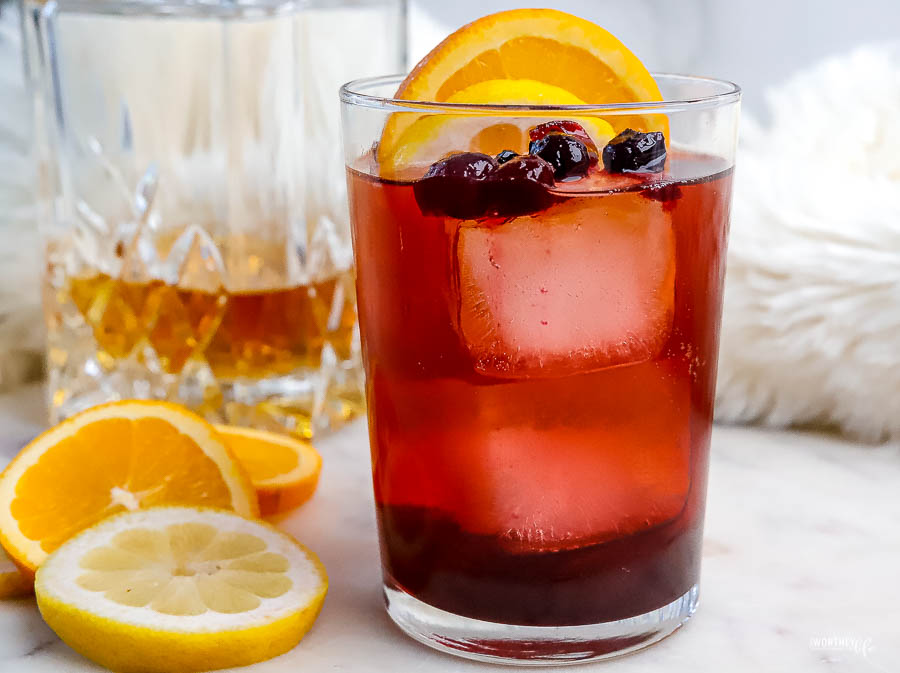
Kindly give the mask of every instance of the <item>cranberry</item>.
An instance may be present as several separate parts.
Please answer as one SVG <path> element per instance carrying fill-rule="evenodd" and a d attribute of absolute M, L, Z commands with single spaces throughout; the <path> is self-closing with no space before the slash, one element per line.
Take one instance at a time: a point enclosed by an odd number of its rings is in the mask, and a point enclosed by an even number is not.
<path fill-rule="evenodd" d="M 553 132 L 546 135 L 539 139 L 531 141 L 529 149 L 530 154 L 543 158 L 553 166 L 556 180 L 576 179 L 586 175 L 591 165 L 591 161 L 587 146 L 576 136 Z"/>
<path fill-rule="evenodd" d="M 493 173 L 487 183 L 490 194 L 490 209 L 496 216 L 507 217 L 526 214 L 545 209 L 553 202 L 553 195 L 547 190 L 554 185 L 554 169 L 547 161 L 537 156 L 525 155 L 509 160 Z"/>
<path fill-rule="evenodd" d="M 531 141 L 539 140 L 551 133 L 563 133 L 567 135 L 574 136 L 583 142 L 587 148 L 592 164 L 596 164 L 599 159 L 599 154 L 597 146 L 581 124 L 570 120 L 559 120 L 547 122 L 536 126 L 529 130 L 529 136 Z"/>
<path fill-rule="evenodd" d="M 497 163 L 501 165 L 519 156 L 517 153 L 511 150 L 504 150 L 497 154 L 496 159 Z"/>
<path fill-rule="evenodd" d="M 665 139 L 662 132 L 643 133 L 630 129 L 626 129 L 607 144 L 602 153 L 604 166 L 609 173 L 633 173 L 637 172 L 652 173 L 658 173 L 664 170 L 666 155 Z"/>
<path fill-rule="evenodd" d="M 446 215 L 461 219 L 467 219 L 481 216 L 487 208 L 488 204 L 485 186 L 487 178 L 498 170 L 498 163 L 493 157 L 480 153 L 458 153 L 450 156 L 433 164 L 422 178 L 414 183 L 414 192 L 417 202 L 423 213 L 433 215 Z"/>

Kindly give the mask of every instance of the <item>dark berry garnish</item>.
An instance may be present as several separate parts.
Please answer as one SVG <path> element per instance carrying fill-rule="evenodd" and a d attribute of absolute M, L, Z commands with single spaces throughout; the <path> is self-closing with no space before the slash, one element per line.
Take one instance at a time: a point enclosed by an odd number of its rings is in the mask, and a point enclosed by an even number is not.
<path fill-rule="evenodd" d="M 423 213 L 435 215 L 448 215 L 462 220 L 482 216 L 489 204 L 487 191 L 484 186 L 487 178 L 498 170 L 497 161 L 491 156 L 480 153 L 462 153 L 452 155 L 433 164 L 422 178 L 414 184 L 414 192 L 417 202 Z"/>
<path fill-rule="evenodd" d="M 553 195 L 547 190 L 554 185 L 554 167 L 538 156 L 526 155 L 512 159 L 501 166 L 488 178 L 487 184 L 490 194 L 491 212 L 498 216 L 505 217 L 530 213 L 544 209 L 552 203 Z"/>
<path fill-rule="evenodd" d="M 496 157 L 497 163 L 501 165 L 519 156 L 517 153 L 511 150 L 502 150 Z"/>
<path fill-rule="evenodd" d="M 586 145 L 575 136 L 562 133 L 550 133 L 539 139 L 531 141 L 529 148 L 529 153 L 542 158 L 553 166 L 556 180 L 576 179 L 586 175 L 591 165 L 591 160 Z"/>
<path fill-rule="evenodd" d="M 658 173 L 663 171 L 666 159 L 665 139 L 662 132 L 643 133 L 631 129 L 627 129 L 611 140 L 604 148 L 602 155 L 604 166 L 609 173 L 631 173 L 635 172 L 652 173 Z"/>
<path fill-rule="evenodd" d="M 529 130 L 529 136 L 531 141 L 539 140 L 551 133 L 563 133 L 577 138 L 582 141 L 585 145 L 591 158 L 592 164 L 598 163 L 599 155 L 598 149 L 592 138 L 579 123 L 569 120 L 560 120 L 543 123 L 534 127 Z"/>
<path fill-rule="evenodd" d="M 453 154 L 444 159 L 432 164 L 423 178 L 437 177 L 481 180 L 486 178 L 497 166 L 495 161 L 491 156 L 481 153 L 471 152 Z"/>

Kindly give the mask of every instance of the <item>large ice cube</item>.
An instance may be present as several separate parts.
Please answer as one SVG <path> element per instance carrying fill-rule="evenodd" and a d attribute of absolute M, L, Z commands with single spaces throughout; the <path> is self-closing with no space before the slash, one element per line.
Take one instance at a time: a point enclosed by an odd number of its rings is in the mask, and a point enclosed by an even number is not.
<path fill-rule="evenodd" d="M 675 240 L 670 217 L 661 203 L 640 197 L 636 192 L 570 198 L 537 215 L 517 218 L 495 227 L 464 225 L 460 230 L 458 246 L 459 294 L 459 330 L 479 372 L 506 378 L 552 376 L 647 361 L 661 350 L 669 333 L 673 316 L 675 261 Z"/>
<path fill-rule="evenodd" d="M 498 424 L 486 433 L 470 433 L 453 457 L 448 457 L 445 475 L 458 476 L 453 496 L 461 526 L 472 533 L 494 536 L 512 552 L 559 550 L 626 537 L 673 519 L 683 510 L 689 493 L 691 473 L 689 373 L 685 362 L 653 362 L 604 372 L 592 395 L 595 418 L 592 424 Z M 466 465 L 453 463 L 462 457 Z"/>
<path fill-rule="evenodd" d="M 373 380 L 372 415 L 373 453 L 376 497 L 382 505 L 422 508 L 451 519 L 465 532 L 492 538 L 512 553 L 557 551 L 627 537 L 674 519 L 683 510 L 690 491 L 692 466 L 690 361 L 681 358 L 655 361 L 574 377 L 508 381 L 488 386 L 454 378 L 423 380 L 393 379 L 376 375 Z"/>

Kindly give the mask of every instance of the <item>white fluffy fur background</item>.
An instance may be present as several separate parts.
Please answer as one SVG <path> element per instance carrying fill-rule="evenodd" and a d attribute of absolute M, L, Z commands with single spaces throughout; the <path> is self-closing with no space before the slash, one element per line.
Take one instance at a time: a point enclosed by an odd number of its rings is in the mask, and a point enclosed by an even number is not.
<path fill-rule="evenodd" d="M 809 423 L 834 425 L 863 440 L 900 439 L 900 45 L 862 48 L 846 56 L 833 59 L 795 77 L 767 96 L 773 124 L 765 129 L 745 117 L 742 121 L 742 146 L 738 160 L 727 279 L 716 415 L 719 421 L 758 422 L 774 426 Z"/>

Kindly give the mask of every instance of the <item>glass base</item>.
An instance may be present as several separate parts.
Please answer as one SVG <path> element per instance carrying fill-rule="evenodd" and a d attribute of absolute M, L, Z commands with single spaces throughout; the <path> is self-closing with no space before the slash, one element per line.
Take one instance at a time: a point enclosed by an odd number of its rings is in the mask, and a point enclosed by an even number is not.
<path fill-rule="evenodd" d="M 621 656 L 644 648 L 670 635 L 687 621 L 698 607 L 699 587 L 695 585 L 678 599 L 656 610 L 623 620 L 587 625 L 552 627 L 539 627 L 500 624 L 465 617 L 441 610 L 425 603 L 400 590 L 385 585 L 384 592 L 388 614 L 403 631 L 416 640 L 440 651 L 483 662 L 529 666 L 575 664 Z"/>

